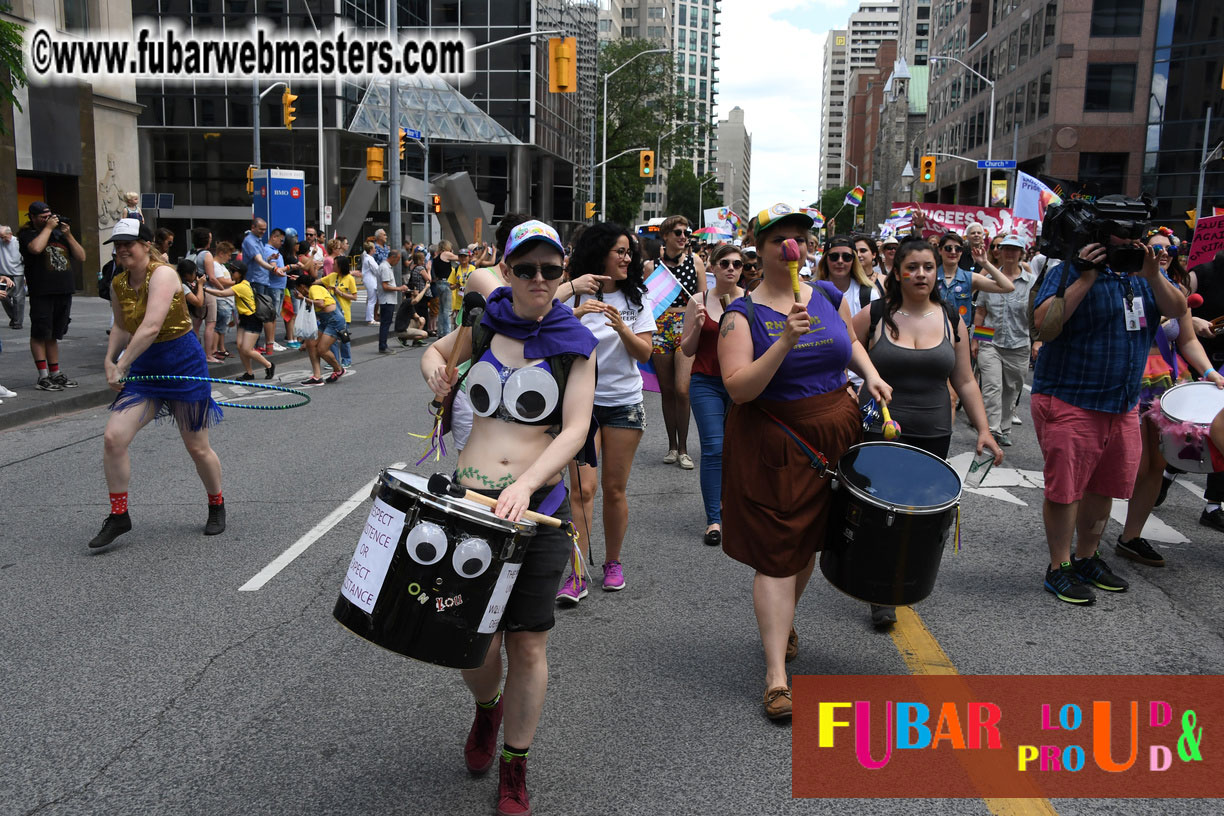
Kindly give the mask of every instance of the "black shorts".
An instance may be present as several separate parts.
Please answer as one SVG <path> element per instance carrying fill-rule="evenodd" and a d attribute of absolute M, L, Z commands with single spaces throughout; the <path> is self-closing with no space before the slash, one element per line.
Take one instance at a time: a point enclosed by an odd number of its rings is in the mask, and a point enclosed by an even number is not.
<path fill-rule="evenodd" d="M 571 541 L 563 529 L 538 524 L 536 533 L 530 540 L 526 555 L 507 604 L 499 629 L 512 632 L 519 631 L 543 632 L 551 630 L 555 624 L 556 595 L 565 569 L 574 551 Z M 529 507 L 536 510 L 555 486 L 547 485 L 533 493 Z M 552 515 L 562 519 L 570 519 L 571 513 L 567 491 L 566 497 Z M 496 497 L 502 491 L 490 490 L 474 490 L 484 495 Z"/>
<path fill-rule="evenodd" d="M 264 328 L 262 322 L 253 314 L 249 315 L 239 315 L 238 322 L 238 328 L 246 332 L 257 334 L 262 333 Z"/>
<path fill-rule="evenodd" d="M 66 335 L 70 319 L 72 294 L 56 294 L 54 295 L 33 295 L 29 296 L 30 320 L 30 339 L 42 341 L 62 339 Z"/>

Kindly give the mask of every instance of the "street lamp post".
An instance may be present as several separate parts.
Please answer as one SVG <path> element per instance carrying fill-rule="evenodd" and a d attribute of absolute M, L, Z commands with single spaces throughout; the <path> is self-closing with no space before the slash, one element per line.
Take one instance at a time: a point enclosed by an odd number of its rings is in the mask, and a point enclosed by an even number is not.
<path fill-rule="evenodd" d="M 843 159 L 844 163 L 854 169 L 854 186 L 858 187 L 858 176 L 859 170 L 857 166 L 847 160 Z"/>
<path fill-rule="evenodd" d="M 638 53 L 606 74 L 603 80 L 603 118 L 601 155 L 605 157 L 605 162 L 602 169 L 601 180 L 600 216 L 603 220 L 607 221 L 606 204 L 606 183 L 607 167 L 606 163 L 607 149 L 607 121 L 608 117 L 607 96 L 608 80 L 616 73 L 637 59 L 648 54 L 661 53 L 670 53 L 669 49 L 650 49 Z"/>
<path fill-rule="evenodd" d="M 712 181 L 716 180 L 716 176 L 712 175 L 699 185 L 699 208 L 698 217 L 700 225 L 699 229 L 704 227 L 703 190 L 704 186 Z"/>
<path fill-rule="evenodd" d="M 942 60 L 956 62 L 968 71 L 976 76 L 988 85 L 990 89 L 988 135 L 987 154 L 987 162 L 993 159 L 993 137 L 995 126 L 995 82 L 989 79 L 958 58 L 942 56 L 931 56 L 928 61 L 934 62 Z M 990 169 L 986 169 L 986 180 L 983 191 L 983 206 L 989 206 Z"/>

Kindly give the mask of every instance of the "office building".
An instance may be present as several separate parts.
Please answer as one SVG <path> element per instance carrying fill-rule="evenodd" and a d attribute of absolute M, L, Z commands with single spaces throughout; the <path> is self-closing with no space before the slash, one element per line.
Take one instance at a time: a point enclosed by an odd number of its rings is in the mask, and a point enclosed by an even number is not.
<path fill-rule="evenodd" d="M 726 118 L 719 121 L 715 133 L 715 173 L 718 180 L 716 184 L 720 191 L 722 204 L 745 218 L 749 217 L 752 140 L 745 126 L 744 111 L 736 105 L 728 114 Z"/>
<path fill-rule="evenodd" d="M 825 42 L 822 77 L 822 135 L 818 169 L 821 192 L 841 186 L 845 125 L 847 66 L 847 32 L 843 29 L 829 31 Z"/>

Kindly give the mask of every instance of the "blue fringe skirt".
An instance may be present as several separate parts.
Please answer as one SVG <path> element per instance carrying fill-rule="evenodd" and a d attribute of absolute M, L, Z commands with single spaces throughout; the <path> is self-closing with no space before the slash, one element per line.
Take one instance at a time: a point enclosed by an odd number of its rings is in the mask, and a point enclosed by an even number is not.
<path fill-rule="evenodd" d="M 119 411 L 145 404 L 146 410 L 154 411 L 157 422 L 168 419 L 181 429 L 195 431 L 214 426 L 222 419 L 223 413 L 211 396 L 211 383 L 191 380 L 157 380 L 126 383 L 111 405 L 110 410 Z M 175 340 L 154 343 L 133 363 L 128 376 L 171 375 L 209 377 L 208 368 L 202 347 L 195 333 L 189 332 Z"/>

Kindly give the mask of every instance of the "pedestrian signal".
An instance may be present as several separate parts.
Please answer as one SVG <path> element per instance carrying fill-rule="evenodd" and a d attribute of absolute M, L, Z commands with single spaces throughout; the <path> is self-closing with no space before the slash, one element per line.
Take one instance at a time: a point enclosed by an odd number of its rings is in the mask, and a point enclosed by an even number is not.
<path fill-rule="evenodd" d="M 441 202 L 440 195 L 436 194 L 431 195 L 432 212 L 436 214 L 441 213 Z"/>

